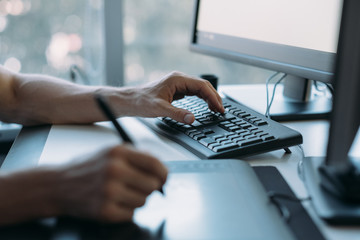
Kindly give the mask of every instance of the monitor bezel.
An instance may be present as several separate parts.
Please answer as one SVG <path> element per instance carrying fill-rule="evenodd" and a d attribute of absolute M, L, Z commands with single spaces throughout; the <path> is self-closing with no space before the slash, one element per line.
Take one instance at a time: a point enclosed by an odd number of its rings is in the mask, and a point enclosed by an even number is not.
<path fill-rule="evenodd" d="M 217 57 L 241 63 L 284 73 L 307 79 L 321 81 L 327 83 L 331 83 L 334 76 L 336 53 L 330 53 L 302 48 L 290 46 L 247 39 L 235 39 L 242 44 L 234 45 L 231 37 L 202 32 L 200 36 L 197 29 L 198 15 L 200 4 L 200 0 L 195 0 L 191 37 L 190 50 L 194 52 Z M 210 43 L 211 41 L 205 43 L 207 33 L 219 39 L 219 43 L 215 44 Z"/>

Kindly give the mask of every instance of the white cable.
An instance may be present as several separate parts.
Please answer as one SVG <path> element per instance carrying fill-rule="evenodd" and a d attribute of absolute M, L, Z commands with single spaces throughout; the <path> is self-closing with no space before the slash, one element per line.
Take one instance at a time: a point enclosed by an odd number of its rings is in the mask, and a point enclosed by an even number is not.
<path fill-rule="evenodd" d="M 266 108 L 265 117 L 270 118 L 270 109 L 274 99 L 275 93 L 277 86 L 287 75 L 288 74 L 283 74 L 283 75 L 275 84 L 273 89 L 273 93 L 270 101 L 269 102 L 268 86 L 271 80 L 279 74 L 281 73 L 279 72 L 277 72 L 269 77 L 266 81 L 266 91 L 267 103 Z"/>
<path fill-rule="evenodd" d="M 269 104 L 269 99 L 268 86 L 269 82 L 275 77 L 279 74 L 281 73 L 279 72 L 277 72 L 271 75 L 271 76 L 267 78 L 266 83 L 266 98 L 267 102 L 266 103 L 266 107 L 265 116 L 268 117 L 267 115 Z"/>
<path fill-rule="evenodd" d="M 275 93 L 277 86 L 287 75 L 288 74 L 284 74 L 275 84 L 273 90 L 273 92 L 271 100 L 267 109 L 267 114 L 269 118 L 270 116 L 270 109 L 272 105 L 275 95 Z"/>

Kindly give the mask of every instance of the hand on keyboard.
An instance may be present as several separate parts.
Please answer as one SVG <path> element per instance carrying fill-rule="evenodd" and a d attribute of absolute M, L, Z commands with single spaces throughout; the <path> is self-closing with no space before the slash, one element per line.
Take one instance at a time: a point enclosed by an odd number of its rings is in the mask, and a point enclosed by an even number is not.
<path fill-rule="evenodd" d="M 223 113 L 224 109 L 222 105 L 222 101 L 220 96 L 208 81 L 187 76 L 181 73 L 173 72 L 158 82 L 148 84 L 143 87 L 138 89 L 139 94 L 137 94 L 138 98 L 136 100 L 136 107 L 141 108 L 137 113 L 141 113 L 141 116 L 146 117 L 168 117 L 182 123 L 191 124 L 195 119 L 194 114 L 189 110 L 177 107 L 171 104 L 175 100 L 183 98 L 186 95 L 195 95 L 207 102 L 206 107 L 215 112 Z"/>

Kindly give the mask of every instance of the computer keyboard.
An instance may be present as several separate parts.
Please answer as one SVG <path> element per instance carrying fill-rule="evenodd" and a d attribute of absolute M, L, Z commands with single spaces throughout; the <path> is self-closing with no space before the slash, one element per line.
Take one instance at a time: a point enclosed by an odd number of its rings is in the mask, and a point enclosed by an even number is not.
<path fill-rule="evenodd" d="M 286 149 L 291 146 L 297 145 L 302 143 L 302 137 L 300 133 L 272 120 L 267 118 L 263 115 L 243 105 L 225 98 L 223 99 L 223 103 L 225 110 L 225 114 L 216 113 L 208 109 L 207 104 L 201 99 L 194 96 L 188 96 L 182 99 L 174 101 L 173 105 L 177 107 L 186 109 L 194 113 L 195 117 L 194 123 L 190 125 L 184 124 L 167 117 L 163 118 L 140 118 L 140 120 L 153 130 L 161 134 L 178 143 L 201 158 L 213 159 L 220 158 L 230 158 L 247 156 L 279 149 Z"/>

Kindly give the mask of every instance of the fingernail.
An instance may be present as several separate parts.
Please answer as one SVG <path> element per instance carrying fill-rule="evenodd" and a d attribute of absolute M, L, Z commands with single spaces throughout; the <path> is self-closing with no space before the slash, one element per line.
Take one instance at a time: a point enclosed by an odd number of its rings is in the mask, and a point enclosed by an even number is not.
<path fill-rule="evenodd" d="M 186 123 L 191 124 L 193 122 L 193 118 L 194 118 L 193 114 L 192 114 L 189 113 L 185 115 L 184 120 Z"/>

